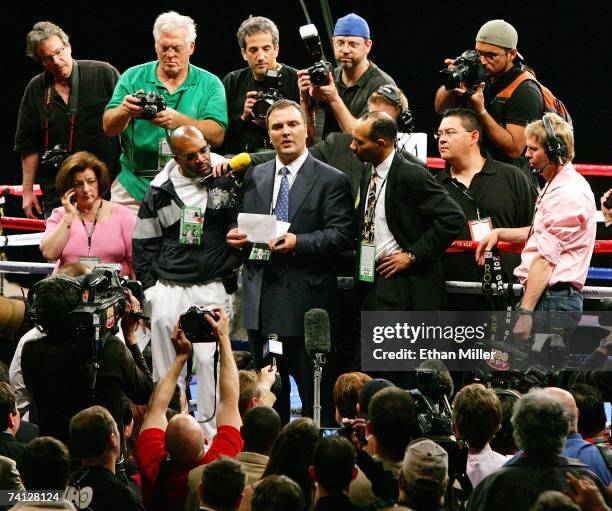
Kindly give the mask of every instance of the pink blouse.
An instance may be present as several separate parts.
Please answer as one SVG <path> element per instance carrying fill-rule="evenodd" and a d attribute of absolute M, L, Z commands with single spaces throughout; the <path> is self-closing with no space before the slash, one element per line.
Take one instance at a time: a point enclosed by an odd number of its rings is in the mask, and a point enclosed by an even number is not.
<path fill-rule="evenodd" d="M 112 206 L 110 216 L 102 223 L 98 222 L 92 235 L 90 256 L 97 256 L 102 263 L 122 263 L 121 275 L 129 275 L 132 261 L 132 236 L 136 221 L 134 214 L 127 208 L 118 204 L 105 202 L 103 207 Z M 57 261 L 55 273 L 61 265 L 69 263 L 79 262 L 81 256 L 88 256 L 88 238 L 80 218 L 77 217 L 72 223 L 69 230 L 69 237 L 60 257 Z M 63 206 L 54 209 L 51 215 L 47 220 L 45 234 L 53 231 L 61 221 L 65 213 Z M 93 222 L 86 222 L 87 230 L 91 233 Z"/>

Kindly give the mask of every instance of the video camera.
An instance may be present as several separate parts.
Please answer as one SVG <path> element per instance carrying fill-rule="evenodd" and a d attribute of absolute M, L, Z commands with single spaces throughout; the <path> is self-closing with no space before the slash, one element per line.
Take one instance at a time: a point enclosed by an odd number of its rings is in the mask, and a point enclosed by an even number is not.
<path fill-rule="evenodd" d="M 156 117 L 157 113 L 166 109 L 166 104 L 164 96 L 155 92 L 137 92 L 131 95 L 138 100 L 138 106 L 143 108 L 141 119 L 152 119 Z"/>
<path fill-rule="evenodd" d="M 299 27 L 300 35 L 306 45 L 307 49 L 310 54 L 313 61 L 314 65 L 307 69 L 311 84 L 315 86 L 323 86 L 329 84 L 329 74 L 333 69 L 332 65 L 325 58 L 322 46 L 317 29 L 313 23 Z"/>
<path fill-rule="evenodd" d="M 75 308 L 70 314 L 70 319 L 75 335 L 76 340 L 91 341 L 104 341 L 109 334 L 117 332 L 119 321 L 124 313 L 125 305 L 129 302 L 128 289 L 141 304 L 143 300 L 143 291 L 140 283 L 119 276 L 119 270 L 113 265 L 103 265 L 95 266 L 90 274 L 84 276 L 81 280 L 84 301 Z M 139 313 L 130 313 L 139 315 Z"/>
<path fill-rule="evenodd" d="M 262 90 L 258 91 L 252 109 L 252 115 L 257 120 L 265 120 L 268 111 L 272 104 L 279 100 L 283 99 L 279 91 L 280 85 L 279 70 L 267 69 L 263 82 Z"/>
<path fill-rule="evenodd" d="M 480 59 L 480 54 L 475 50 L 467 50 L 454 60 L 453 67 L 442 70 L 439 72 L 441 76 L 444 87 L 448 90 L 459 88 L 463 84 L 467 87 L 468 91 L 474 92 L 480 83 L 486 81 L 486 73 Z"/>

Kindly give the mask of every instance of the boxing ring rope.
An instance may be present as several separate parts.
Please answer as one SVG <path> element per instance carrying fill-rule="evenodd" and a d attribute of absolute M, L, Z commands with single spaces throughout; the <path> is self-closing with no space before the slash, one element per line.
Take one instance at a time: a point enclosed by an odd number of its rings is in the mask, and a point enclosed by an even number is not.
<path fill-rule="evenodd" d="M 574 167 L 578 173 L 584 176 L 607 177 L 612 177 L 612 165 L 596 164 L 586 164 L 574 163 Z M 428 167 L 432 169 L 441 169 L 445 168 L 446 162 L 441 158 L 428 157 L 426 162 Z"/>

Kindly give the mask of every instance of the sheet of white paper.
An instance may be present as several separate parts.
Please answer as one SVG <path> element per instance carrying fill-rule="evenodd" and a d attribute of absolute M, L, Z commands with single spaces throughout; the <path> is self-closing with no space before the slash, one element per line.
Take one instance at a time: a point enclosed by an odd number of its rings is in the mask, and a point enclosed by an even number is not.
<path fill-rule="evenodd" d="M 277 238 L 276 216 L 274 215 L 251 214 L 245 213 L 239 213 L 238 218 L 238 228 L 247 235 L 247 241 L 254 243 L 267 243 L 271 240 Z"/>
<path fill-rule="evenodd" d="M 287 233 L 291 223 L 282 221 L 277 221 L 276 224 L 276 238 L 277 238 Z"/>

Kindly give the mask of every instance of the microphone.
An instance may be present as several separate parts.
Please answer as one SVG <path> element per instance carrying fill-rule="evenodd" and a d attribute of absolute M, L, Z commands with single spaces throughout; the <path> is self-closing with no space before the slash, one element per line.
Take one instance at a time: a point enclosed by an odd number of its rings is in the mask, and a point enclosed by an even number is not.
<path fill-rule="evenodd" d="M 232 177 L 236 177 L 236 172 L 239 172 L 249 167 L 252 163 L 251 156 L 247 153 L 239 153 L 230 159 L 227 165 L 229 170 L 226 176 Z M 202 181 L 205 181 L 215 176 L 211 172 L 203 178 Z"/>
<path fill-rule="evenodd" d="M 331 346 L 329 317 L 326 310 L 318 308 L 313 308 L 306 312 L 304 318 L 304 333 L 306 350 L 312 358 L 317 354 L 326 354 L 330 352 Z"/>
<path fill-rule="evenodd" d="M 454 390 L 453 381 L 445 364 L 439 360 L 426 360 L 420 364 L 417 370 L 417 385 L 423 394 L 435 400 L 440 400 L 444 396 L 448 398 L 453 394 Z"/>
<path fill-rule="evenodd" d="M 266 342 L 263 347 L 263 357 L 265 365 L 271 365 L 276 366 L 276 356 L 283 356 L 283 346 L 282 342 L 278 340 L 278 336 L 275 334 L 269 334 Z"/>
<path fill-rule="evenodd" d="M 252 162 L 250 155 L 247 153 L 239 153 L 230 159 L 228 163 L 228 168 L 230 169 L 230 173 L 243 170 L 250 166 Z"/>
<path fill-rule="evenodd" d="M 553 165 L 553 162 L 550 162 L 540 169 L 536 168 L 532 169 L 532 175 L 539 175 L 544 171 L 550 166 Z"/>

